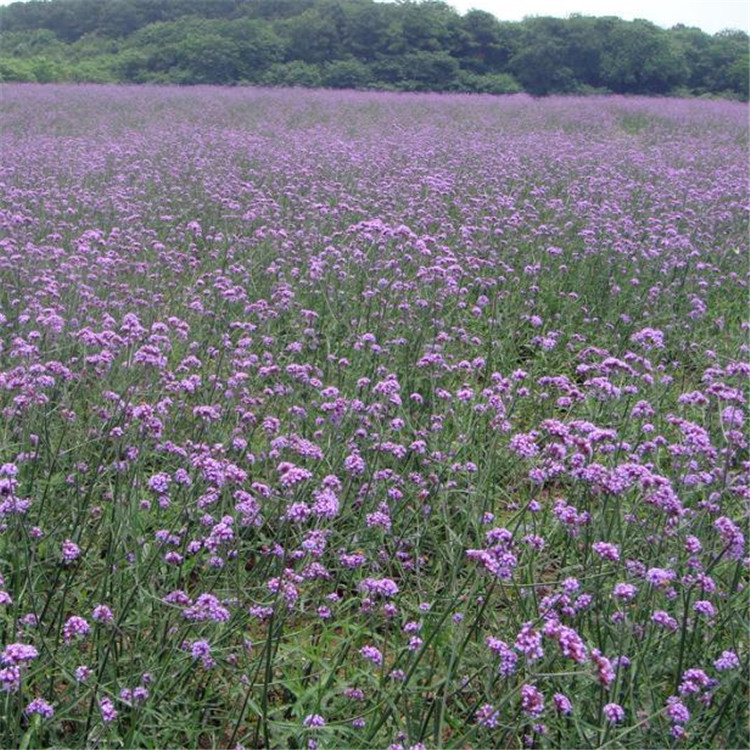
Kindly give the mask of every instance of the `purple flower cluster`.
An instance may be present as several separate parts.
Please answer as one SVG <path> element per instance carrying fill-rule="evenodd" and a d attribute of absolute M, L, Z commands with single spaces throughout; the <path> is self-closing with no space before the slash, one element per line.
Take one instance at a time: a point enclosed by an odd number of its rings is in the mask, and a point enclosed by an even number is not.
<path fill-rule="evenodd" d="M 527 745 L 659 747 L 706 735 L 731 747 L 748 745 L 742 690 L 748 559 L 744 515 L 750 491 L 747 223 L 746 111 L 738 102 L 600 97 L 583 99 L 152 87 L 2 85 L 0 93 L 0 416 L 0 538 L 1 689 L 13 720 L 0 726 L 1 746 L 19 746 L 29 726 L 35 742 L 166 745 L 217 740 L 247 746 L 405 747 Z M 237 27 L 262 37 L 262 20 L 238 18 Z"/>

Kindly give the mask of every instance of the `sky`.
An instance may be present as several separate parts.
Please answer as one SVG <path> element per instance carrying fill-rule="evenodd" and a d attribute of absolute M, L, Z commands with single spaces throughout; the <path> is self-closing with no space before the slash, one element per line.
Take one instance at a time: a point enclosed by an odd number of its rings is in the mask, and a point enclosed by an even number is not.
<path fill-rule="evenodd" d="M 573 13 L 597 16 L 615 16 L 628 20 L 642 18 L 667 28 L 679 23 L 700 28 L 712 34 L 726 28 L 732 28 L 750 31 L 750 0 L 525 0 L 518 2 L 507 0 L 446 0 L 461 13 L 473 8 L 488 11 L 501 20 L 519 20 L 528 15 L 539 15 L 563 17 Z"/>

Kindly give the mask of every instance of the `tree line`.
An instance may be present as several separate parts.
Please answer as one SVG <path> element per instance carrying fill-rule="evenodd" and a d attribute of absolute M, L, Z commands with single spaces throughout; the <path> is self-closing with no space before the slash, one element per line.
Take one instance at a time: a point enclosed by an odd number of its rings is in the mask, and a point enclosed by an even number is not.
<path fill-rule="evenodd" d="M 203 84 L 244 84 L 419 91 L 457 91 L 481 93 L 608 93 L 659 95 L 717 95 L 748 100 L 748 34 L 730 29 L 713 35 L 681 24 L 667 30 L 644 20 L 625 21 L 616 17 L 529 17 L 519 22 L 500 21 L 488 12 L 473 10 L 462 15 L 440 0 L 383 3 L 370 0 L 30 0 L 0 8 L 0 81 L 56 81 Z"/>

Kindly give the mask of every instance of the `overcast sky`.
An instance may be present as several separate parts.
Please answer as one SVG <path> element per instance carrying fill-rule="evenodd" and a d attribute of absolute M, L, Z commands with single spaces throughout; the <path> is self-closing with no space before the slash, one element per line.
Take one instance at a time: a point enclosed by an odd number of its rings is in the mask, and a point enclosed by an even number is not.
<path fill-rule="evenodd" d="M 599 16 L 612 15 L 628 20 L 643 18 L 667 28 L 679 23 L 698 27 L 711 34 L 726 28 L 742 29 L 750 32 L 750 0 L 521 0 L 446 0 L 461 13 L 473 8 L 489 11 L 502 20 L 520 20 L 527 15 L 544 15 L 564 17 L 572 13 Z M 15 0 L 0 0 L 0 6 L 9 4 Z"/>
<path fill-rule="evenodd" d="M 626 20 L 642 17 L 664 27 L 670 27 L 678 23 L 698 27 L 711 34 L 726 28 L 737 28 L 750 31 L 750 0 L 524 0 L 518 3 L 507 0 L 447 0 L 450 4 L 462 13 L 472 8 L 489 11 L 502 20 L 520 20 L 527 15 L 543 15 L 564 17 L 572 13 L 599 16 L 617 16 Z"/>

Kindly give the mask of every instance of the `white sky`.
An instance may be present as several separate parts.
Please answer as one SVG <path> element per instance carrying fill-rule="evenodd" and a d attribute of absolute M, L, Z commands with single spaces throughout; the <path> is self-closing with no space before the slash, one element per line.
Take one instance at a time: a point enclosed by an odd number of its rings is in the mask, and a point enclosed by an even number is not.
<path fill-rule="evenodd" d="M 714 33 L 728 27 L 750 31 L 750 0 L 529 0 L 513 1 L 505 0 L 446 0 L 461 13 L 473 8 L 489 11 L 501 20 L 521 20 L 524 16 L 537 15 L 564 17 L 572 13 L 596 16 L 617 16 L 626 20 L 642 18 L 667 28 L 679 23 L 700 28 L 709 33 Z"/>
<path fill-rule="evenodd" d="M 542 15 L 564 17 L 572 13 L 597 16 L 617 16 L 626 20 L 644 18 L 666 28 L 679 23 L 698 27 L 711 34 L 726 28 L 740 29 L 750 32 L 750 0 L 453 0 L 446 1 L 461 13 L 473 8 L 486 10 L 502 20 L 519 20 L 528 15 Z M 9 4 L 15 0 L 0 0 L 0 6 Z"/>

